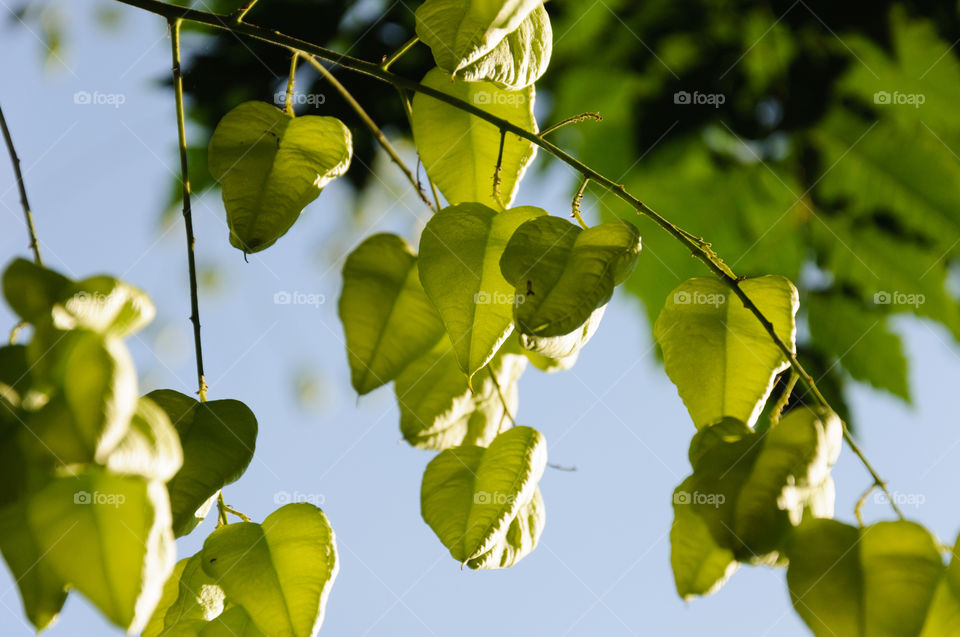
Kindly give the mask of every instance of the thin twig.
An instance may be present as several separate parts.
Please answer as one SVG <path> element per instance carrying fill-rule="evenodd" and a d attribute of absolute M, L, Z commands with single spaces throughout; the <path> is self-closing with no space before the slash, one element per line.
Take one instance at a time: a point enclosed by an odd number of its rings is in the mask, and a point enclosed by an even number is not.
<path fill-rule="evenodd" d="M 569 124 L 582 122 L 587 120 L 602 121 L 602 117 L 599 112 L 587 112 L 567 118 L 551 126 L 539 133 L 540 137 L 543 137 Z"/>
<path fill-rule="evenodd" d="M 547 463 L 547 467 L 557 470 L 568 472 L 577 472 L 577 466 L 569 466 L 561 465 L 553 463 Z"/>
<path fill-rule="evenodd" d="M 331 72 L 312 56 L 306 56 L 307 61 L 319 71 L 324 77 L 341 95 L 353 109 L 397 166 L 401 169 L 423 202 L 432 210 L 435 208 L 421 188 L 415 177 L 386 138 L 378 126 L 351 94 L 335 77 Z"/>
<path fill-rule="evenodd" d="M 246 15 L 246 14 L 250 12 L 256 4 L 257 4 L 258 0 L 249 0 L 243 5 L 237 9 L 234 15 L 234 18 L 237 23 L 241 23 Z"/>
<path fill-rule="evenodd" d="M 190 197 L 191 193 L 189 177 L 183 101 L 183 87 L 181 71 L 179 38 L 181 19 L 169 19 L 170 30 L 171 28 L 173 73 L 177 119 L 181 174 L 183 209 L 183 215 L 185 226 L 191 302 L 191 321 L 193 326 L 198 388 L 198 392 L 201 402 L 205 402 L 207 389 L 203 365 L 196 266 L 194 249 L 195 245 Z"/>
<path fill-rule="evenodd" d="M 409 40 L 397 51 L 388 57 L 385 57 L 383 62 L 380 67 L 385 71 L 389 70 L 389 67 L 413 47 L 419 41 L 419 37 L 415 36 Z"/>
<path fill-rule="evenodd" d="M 34 252 L 34 260 L 36 264 L 42 265 L 42 259 L 39 248 L 39 244 L 34 224 L 31 208 L 29 204 L 19 159 L 5 118 L 0 107 L 0 126 L 13 166 L 20 194 L 20 198 L 30 239 L 29 247 Z"/>
<path fill-rule="evenodd" d="M 781 418 L 783 410 L 788 403 L 794 388 L 799 378 L 795 370 L 791 368 L 788 379 L 780 396 L 771 411 L 770 418 L 771 422 L 775 424 L 779 422 Z"/>
<path fill-rule="evenodd" d="M 291 117 L 295 116 L 292 100 L 295 87 L 295 78 L 298 60 L 299 58 L 299 52 L 294 52 L 292 56 L 285 96 L 285 109 Z"/>
<path fill-rule="evenodd" d="M 572 203 L 572 212 L 571 216 L 575 218 L 580 226 L 584 229 L 588 229 L 588 226 L 583 219 L 582 216 L 581 202 L 586 188 L 591 178 L 585 177 L 575 194 Z"/>
<path fill-rule="evenodd" d="M 865 504 L 868 497 L 877 487 L 876 483 L 871 483 L 858 500 L 853 511 L 860 527 L 865 526 L 862 516 L 862 509 Z"/>
<path fill-rule="evenodd" d="M 598 185 L 633 207 L 638 213 L 646 216 L 680 242 L 712 272 L 728 286 L 743 304 L 756 318 L 799 375 L 805 387 L 810 391 L 821 406 L 830 407 L 810 375 L 797 360 L 795 353 L 776 332 L 772 324 L 759 308 L 739 286 L 740 280 L 708 245 L 674 224 L 628 192 L 625 187 L 599 173 L 537 134 L 487 112 L 461 99 L 382 69 L 379 65 L 353 57 L 271 30 L 235 21 L 226 16 L 173 5 L 157 0 L 117 0 L 123 3 L 169 18 L 178 18 L 230 31 L 294 50 L 299 50 L 303 55 L 315 56 L 347 69 L 373 77 L 399 88 L 422 93 L 493 124 L 500 130 L 509 132 L 538 146 L 546 152 L 567 164 Z M 890 495 L 884 483 L 867 460 L 844 423 L 844 438 L 880 488 Z M 902 514 L 891 498 L 891 505 L 902 519 Z M 549 133 L 554 126 L 544 132 Z"/>

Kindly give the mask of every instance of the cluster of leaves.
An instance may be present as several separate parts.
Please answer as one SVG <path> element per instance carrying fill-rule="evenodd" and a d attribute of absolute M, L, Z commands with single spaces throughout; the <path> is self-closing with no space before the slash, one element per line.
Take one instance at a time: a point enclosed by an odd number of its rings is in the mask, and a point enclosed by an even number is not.
<path fill-rule="evenodd" d="M 19 258 L 6 267 L 2 288 L 9 306 L 33 329 L 29 344 L 0 347 L 0 471 L 6 486 L 0 505 L 0 549 L 18 584 L 27 617 L 39 631 L 53 624 L 71 588 L 85 596 L 119 627 L 146 635 L 284 635 L 299 637 L 316 633 L 337 567 L 335 541 L 328 522 L 320 509 L 305 503 L 287 505 L 258 523 L 221 524 L 207 539 L 201 552 L 176 564 L 174 538 L 190 533 L 207 514 L 223 486 L 239 479 L 253 456 L 258 424 L 251 410 L 238 400 L 199 401 L 170 389 L 138 396 L 136 371 L 123 340 L 153 319 L 154 306 L 143 292 L 107 275 L 77 281 Z"/>

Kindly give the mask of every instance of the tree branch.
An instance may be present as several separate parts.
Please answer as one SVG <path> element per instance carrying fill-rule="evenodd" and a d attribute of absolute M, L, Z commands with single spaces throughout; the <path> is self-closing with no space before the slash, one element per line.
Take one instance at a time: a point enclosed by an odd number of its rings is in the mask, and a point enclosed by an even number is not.
<path fill-rule="evenodd" d="M 35 264 L 43 265 L 39 248 L 39 244 L 34 224 L 31 208 L 29 204 L 19 160 L 5 117 L 0 107 L 0 126 L 11 160 L 16 178 L 20 194 L 20 198 L 30 239 L 29 247 L 33 251 Z"/>

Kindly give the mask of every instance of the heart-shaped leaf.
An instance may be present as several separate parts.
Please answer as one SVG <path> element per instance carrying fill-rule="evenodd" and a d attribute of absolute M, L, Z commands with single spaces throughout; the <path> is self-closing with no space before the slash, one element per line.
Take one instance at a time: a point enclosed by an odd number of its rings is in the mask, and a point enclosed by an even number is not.
<path fill-rule="evenodd" d="M 175 552 L 166 491 L 162 483 L 135 476 L 117 476 L 98 469 L 85 469 L 75 475 L 55 478 L 30 497 L 26 505 L 26 519 L 44 561 L 61 581 L 69 583 L 98 607 L 109 620 L 131 632 L 139 632 L 148 620 L 161 595 L 164 583 L 174 568 Z"/>
<path fill-rule="evenodd" d="M 276 510 L 260 524 L 245 522 L 222 526 L 206 539 L 202 553 L 204 571 L 224 590 L 228 600 L 243 607 L 259 630 L 272 637 L 313 637 L 320 628 L 328 595 L 339 568 L 334 533 L 321 509 L 307 503 L 293 503 Z"/>
<path fill-rule="evenodd" d="M 468 445 L 442 451 L 426 466 L 421 487 L 421 512 L 424 519 L 448 549 L 455 560 L 474 569 L 506 568 L 513 565 L 535 548 L 545 521 L 545 511 L 537 484 L 546 465 L 546 442 L 541 433 L 529 427 L 518 426 L 498 435 L 487 449 Z"/>
<path fill-rule="evenodd" d="M 344 330 L 353 387 L 362 395 L 394 379 L 412 362 L 430 350 L 444 335 L 444 328 L 439 316 L 423 290 L 417 267 L 417 257 L 403 238 L 390 234 L 377 234 L 368 238 L 348 256 L 343 268 L 344 283 L 338 306 L 339 314 Z"/>
<path fill-rule="evenodd" d="M 502 277 L 499 261 L 508 240 L 518 226 L 529 219 L 546 214 L 544 210 L 533 207 L 520 207 L 499 213 L 481 204 L 468 203 L 449 207 L 433 216 L 427 224 L 421 237 L 419 271 L 424 290 L 438 311 L 452 343 L 461 369 L 471 377 L 489 361 L 512 331 L 513 287 Z"/>
<path fill-rule="evenodd" d="M 654 326 L 654 335 L 663 351 L 666 372 L 676 387 L 698 429 L 728 416 L 753 426 L 772 388 L 776 374 L 788 366 L 788 362 L 754 314 L 745 307 L 726 284 L 717 279 L 697 277 L 684 282 L 672 292 Z M 780 276 L 764 276 L 739 282 L 740 287 L 772 324 L 777 334 L 791 350 L 795 350 L 796 314 L 799 304 L 797 290 L 789 280 Z"/>
<path fill-rule="evenodd" d="M 220 400 L 201 403 L 188 396 L 172 390 L 157 390 L 146 395 L 165 412 L 179 435 L 183 453 L 182 467 L 167 484 L 170 496 L 174 532 L 178 537 L 189 533 L 206 515 L 204 504 L 224 486 L 236 480 L 242 475 L 254 454 L 258 427 L 255 416 L 246 405 L 236 400 Z"/>
<path fill-rule="evenodd" d="M 230 230 L 230 243 L 244 252 L 256 252 L 266 249 L 289 230 L 307 204 L 313 201 L 330 181 L 346 172 L 352 157 L 352 138 L 349 129 L 335 117 L 305 116 L 297 118 L 267 103 L 251 101 L 240 104 L 224 116 L 217 126 L 210 141 L 208 163 L 211 174 L 220 182 Z"/>
<path fill-rule="evenodd" d="M 519 25 L 487 53 L 470 64 L 457 71 L 457 76 L 469 82 L 490 81 L 507 90 L 519 90 L 531 85 L 539 79 L 547 69 L 552 51 L 552 30 L 549 17 L 543 5 L 538 5 Z"/>
<path fill-rule="evenodd" d="M 921 526 L 910 521 L 880 522 L 860 529 L 831 520 L 813 519 L 804 522 L 793 534 L 787 552 L 790 559 L 787 580 L 795 610 L 817 637 L 835 636 L 852 637 L 906 637 L 919 635 L 945 569 L 935 539 Z"/>
<path fill-rule="evenodd" d="M 578 352 L 598 327 L 603 308 L 612 295 L 614 287 L 625 280 L 635 267 L 640 250 L 640 235 L 633 225 L 622 221 L 606 223 L 584 230 L 562 218 L 545 216 L 528 221 L 519 227 L 510 239 L 501 257 L 500 266 L 504 278 L 515 287 L 514 304 L 515 323 L 524 347 L 553 358 L 563 358 Z"/>
<path fill-rule="evenodd" d="M 472 391 L 458 364 L 448 337 L 444 335 L 443 339 L 429 352 L 409 365 L 396 379 L 395 392 L 399 406 L 401 431 L 408 442 L 417 448 L 444 449 L 461 445 L 487 446 L 500 431 L 510 427 L 509 417 L 504 409 L 503 401 L 507 403 L 511 414 L 516 414 L 518 399 L 517 381 L 526 367 L 526 358 L 518 355 L 519 347 L 509 348 L 505 345 L 490 362 L 474 379 Z M 498 383 L 503 394 L 502 401 L 497 388 Z"/>
<path fill-rule="evenodd" d="M 420 39 L 430 47 L 437 65 L 451 74 L 474 62 L 492 50 L 509 34 L 517 29 L 534 9 L 542 6 L 542 0 L 427 0 L 416 9 L 416 32 Z"/>
<path fill-rule="evenodd" d="M 499 199 L 494 196 L 494 174 L 499 154 L 501 134 L 495 125 L 418 91 L 413 100 L 412 128 L 417 149 L 429 177 L 450 204 L 478 202 L 497 209 L 511 205 L 524 172 L 536 155 L 536 147 L 531 142 L 508 133 L 505 138 L 500 172 Z M 490 82 L 451 81 L 449 75 L 438 69 L 433 69 L 421 80 L 424 85 L 467 102 L 489 113 L 534 133 L 538 130 L 533 112 L 535 94 L 533 86 L 517 91 L 507 91 Z"/>

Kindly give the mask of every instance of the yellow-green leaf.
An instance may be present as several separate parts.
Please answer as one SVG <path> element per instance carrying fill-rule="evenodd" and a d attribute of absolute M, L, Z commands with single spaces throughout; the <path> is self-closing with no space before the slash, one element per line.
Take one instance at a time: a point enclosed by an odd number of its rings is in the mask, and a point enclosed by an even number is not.
<path fill-rule="evenodd" d="M 352 138 L 349 130 L 338 118 L 322 116 L 304 116 L 296 118 L 270 104 L 252 101 L 240 104 L 224 116 L 217 126 L 210 141 L 208 160 L 210 172 L 220 183 L 229 226 L 231 245 L 245 252 L 256 252 L 266 249 L 289 230 L 307 204 L 313 201 L 330 181 L 346 172 L 352 157 Z"/>
<path fill-rule="evenodd" d="M 531 85 L 541 77 L 549 64 L 552 51 L 552 30 L 548 14 L 543 5 L 539 5 L 511 32 L 487 53 L 475 61 L 457 71 L 456 75 L 469 82 L 490 81 L 507 90 L 519 90 Z"/>

